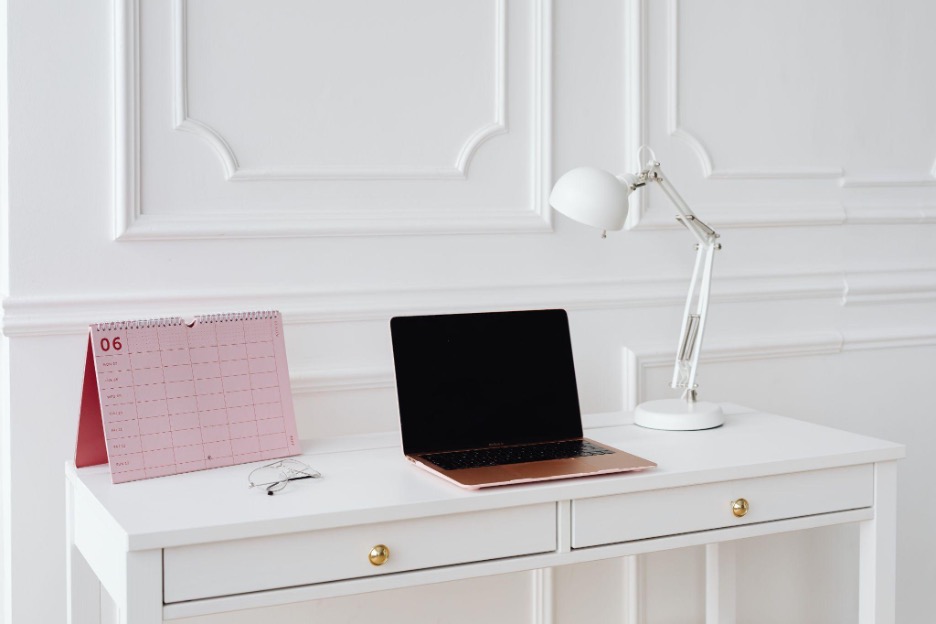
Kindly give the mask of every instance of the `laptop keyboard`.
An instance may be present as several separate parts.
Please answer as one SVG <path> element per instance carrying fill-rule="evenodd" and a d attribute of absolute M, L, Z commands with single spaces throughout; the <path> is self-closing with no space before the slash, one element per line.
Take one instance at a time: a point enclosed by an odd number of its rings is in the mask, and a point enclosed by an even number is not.
<path fill-rule="evenodd" d="M 567 441 L 515 446 L 429 454 L 421 457 L 446 470 L 525 463 L 529 462 L 592 456 L 609 454 L 613 452 L 583 440 Z"/>

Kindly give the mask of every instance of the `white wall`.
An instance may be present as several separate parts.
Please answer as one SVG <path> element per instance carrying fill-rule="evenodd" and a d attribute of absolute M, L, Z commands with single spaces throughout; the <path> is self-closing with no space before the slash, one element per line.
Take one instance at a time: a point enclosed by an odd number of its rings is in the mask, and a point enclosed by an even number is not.
<path fill-rule="evenodd" d="M 62 622 L 65 611 L 62 464 L 72 455 L 88 322 L 271 307 L 284 311 L 300 432 L 307 437 L 396 428 L 387 321 L 397 313 L 562 306 L 570 310 L 583 410 L 609 411 L 668 394 L 667 368 L 692 256 L 691 240 L 673 221 L 665 197 L 651 188 L 631 217 L 632 230 L 600 239 L 596 233 L 549 212 L 545 198 L 554 176 L 583 163 L 619 171 L 632 169 L 636 145 L 649 142 L 682 193 L 723 238 L 701 376 L 702 394 L 907 443 L 909 456 L 900 466 L 898 617 L 902 624 L 925 623 L 936 572 L 936 504 L 931 496 L 936 442 L 929 377 L 936 350 L 936 116 L 936 89 L 928 78 L 936 43 L 928 34 L 936 8 L 925 0 L 808 2 L 645 0 L 346 1 L 124 0 L 88 2 L 7 0 L 0 220 L 3 245 L 3 380 L 0 485 L 3 534 L 2 604 L 6 622 Z M 426 621 L 437 606 L 449 622 L 498 621 L 622 621 L 626 612 L 650 624 L 703 622 L 701 551 L 693 549 L 648 556 L 635 571 L 613 561 L 526 574 L 298 605 L 197 622 L 358 621 L 376 608 L 388 622 Z M 857 602 L 854 529 L 846 527 L 744 542 L 740 547 L 739 622 L 854 622 Z"/>

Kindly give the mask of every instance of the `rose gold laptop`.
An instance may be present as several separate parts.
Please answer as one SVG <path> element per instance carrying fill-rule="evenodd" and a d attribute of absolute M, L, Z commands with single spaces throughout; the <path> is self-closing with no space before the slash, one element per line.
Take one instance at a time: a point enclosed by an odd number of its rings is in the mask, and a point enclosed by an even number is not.
<path fill-rule="evenodd" d="M 399 317 L 390 320 L 404 456 L 410 461 L 458 485 L 470 489 L 509 484 L 639 470 L 657 465 L 652 462 L 583 437 L 567 314 L 564 310 L 527 311 Z"/>

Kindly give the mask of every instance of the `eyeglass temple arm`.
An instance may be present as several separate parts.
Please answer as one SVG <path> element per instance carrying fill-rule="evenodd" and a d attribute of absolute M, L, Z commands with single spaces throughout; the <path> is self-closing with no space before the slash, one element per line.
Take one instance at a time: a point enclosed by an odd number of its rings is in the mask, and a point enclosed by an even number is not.
<path fill-rule="evenodd" d="M 321 476 L 320 474 L 302 474 L 299 476 L 292 476 L 288 477 L 283 481 L 288 482 L 295 480 L 300 480 L 304 479 L 317 478 Z M 276 482 L 266 486 L 266 491 L 268 495 L 273 495 L 279 490 L 274 488 L 280 484 L 284 482 Z M 251 487 L 255 487 L 252 484 Z"/>

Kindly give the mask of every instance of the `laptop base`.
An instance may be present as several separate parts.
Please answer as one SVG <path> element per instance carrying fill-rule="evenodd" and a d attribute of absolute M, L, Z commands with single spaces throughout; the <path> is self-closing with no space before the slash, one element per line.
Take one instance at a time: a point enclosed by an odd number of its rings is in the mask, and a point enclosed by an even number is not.
<path fill-rule="evenodd" d="M 609 454 L 586 457 L 578 457 L 529 462 L 524 463 L 445 470 L 426 460 L 420 455 L 406 455 L 407 459 L 421 468 L 463 488 L 473 490 L 489 487 L 625 472 L 638 471 L 657 466 L 653 462 L 586 438 L 581 438 L 595 445 L 613 451 Z"/>

